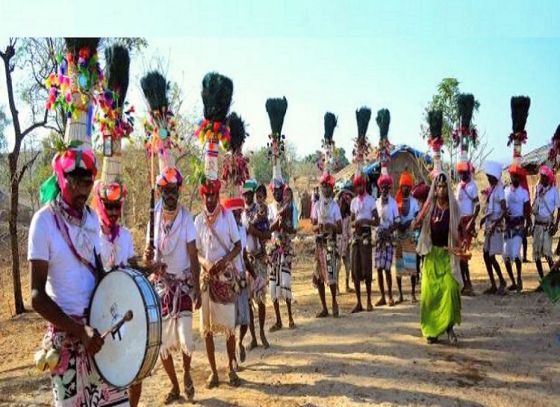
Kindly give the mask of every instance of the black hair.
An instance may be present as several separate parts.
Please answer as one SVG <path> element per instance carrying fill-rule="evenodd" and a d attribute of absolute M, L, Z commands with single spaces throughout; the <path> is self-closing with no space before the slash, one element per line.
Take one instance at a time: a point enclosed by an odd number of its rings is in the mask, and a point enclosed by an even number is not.
<path fill-rule="evenodd" d="M 65 177 L 89 177 L 93 176 L 93 175 L 92 171 L 82 168 L 79 167 L 70 172 L 65 174 Z"/>

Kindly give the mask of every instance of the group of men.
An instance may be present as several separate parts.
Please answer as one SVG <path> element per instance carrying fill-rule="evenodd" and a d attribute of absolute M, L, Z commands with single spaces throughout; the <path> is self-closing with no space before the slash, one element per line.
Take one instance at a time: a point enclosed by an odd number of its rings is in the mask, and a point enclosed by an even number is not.
<path fill-rule="evenodd" d="M 317 244 L 316 265 L 313 281 L 318 290 L 322 308 L 317 314 L 317 318 L 329 316 L 325 293 L 325 285 L 329 285 L 332 298 L 332 314 L 336 317 L 339 313 L 336 297 L 338 290 L 338 273 L 343 264 L 346 270 L 346 292 L 355 291 L 356 303 L 352 313 L 364 311 L 361 296 L 361 283 L 364 282 L 367 297 L 366 308 L 370 312 L 373 308 L 371 296 L 372 270 L 376 269 L 380 296 L 374 306 L 394 305 L 403 302 L 402 275 L 411 275 L 411 300 L 416 303 L 416 284 L 419 280 L 421 257 L 416 255 L 416 272 L 405 273 L 397 253 L 402 254 L 403 246 L 417 241 L 417 233 L 414 229 L 414 221 L 428 196 L 429 187 L 422 182 L 415 185 L 412 175 L 406 170 L 401 173 L 395 197 L 390 195 L 394 180 L 388 175 L 381 175 L 377 180 L 379 198 L 367 193 L 366 175 L 354 175 L 352 188 L 342 188 L 335 197 L 335 179 L 326 173 L 320 181 L 321 191 L 314 199 L 311 216 Z M 488 160 L 483 167 L 490 186 L 483 192 L 485 197 L 485 211 L 479 222 L 484 231 L 483 257 L 490 281 L 486 294 L 504 294 L 508 291 L 523 290 L 522 269 L 522 253 L 523 239 L 533 236 L 533 256 L 540 279 L 543 275 L 542 257 L 552 268 L 552 238 L 558 229 L 560 218 L 560 201 L 553 171 L 547 166 L 540 167 L 539 180 L 534 192 L 534 199 L 531 204 L 525 170 L 516 164 L 509 167 L 510 183 L 506 188 L 501 182 L 502 164 Z M 476 226 L 481 207 L 478 188 L 473 178 L 475 168 L 468 162 L 461 162 L 456 168 L 459 179 L 455 192 L 460 214 L 459 234 L 461 254 L 459 263 L 463 282 L 462 295 L 474 296 L 469 267 L 471 241 L 476 235 Z M 396 302 L 393 297 L 391 267 L 397 257 L 396 278 L 399 294 Z M 507 286 L 496 255 L 502 255 L 511 284 Z M 348 274 L 352 276 L 354 290 L 349 289 Z M 513 263 L 518 275 L 513 274 Z M 499 280 L 497 285 L 494 272 Z"/>
<path fill-rule="evenodd" d="M 226 334 L 229 384 L 239 387 L 237 345 L 241 362 L 245 359 L 244 337 L 249 328 L 251 333 L 250 349 L 257 347 L 252 304 L 258 309 L 259 337 L 265 349 L 269 346 L 265 333 L 265 305 L 267 286 L 274 305 L 276 320 L 270 331 L 281 329 L 280 300 L 287 304 L 289 328 L 295 327 L 291 307 L 291 239 L 294 232 L 293 197 L 284 181 L 276 179 L 271 185 L 275 202 L 266 205 L 267 187 L 250 180 L 245 183 L 242 198 L 220 199 L 221 182 L 208 180 L 199 188 L 204 207 L 196 219 L 179 201 L 183 178 L 177 167 L 165 167 L 156 180 L 159 199 L 154 209 L 153 245 L 149 233 L 142 257 L 135 254 L 131 233 L 119 222 L 127 188 L 120 182 L 104 183 L 96 180 L 97 164 L 93 151 L 87 147 L 70 147 L 55 157 L 53 167 L 56 178 L 52 184 L 55 191 L 48 202 L 34 216 L 30 227 L 28 256 L 31 270 L 33 308 L 50 323 L 43 345 L 60 353 L 59 361 L 51 371 L 55 404 L 60 406 L 91 405 L 139 405 L 142 383 L 133 384 L 127 391 L 112 388 L 102 381 L 92 362 L 92 356 L 101 350 L 104 340 L 97 330 L 87 325 L 88 306 L 97 282 L 105 271 L 128 266 L 144 271 L 152 282 L 160 299 L 162 316 L 162 340 L 159 357 L 172 385 L 163 402 L 167 404 L 180 398 L 180 388 L 171 351 L 180 350 L 182 354 L 184 394 L 191 401 L 194 397 L 194 387 L 190 368 L 193 349 L 192 312 L 200 307 L 200 330 L 204 339 L 211 372 L 206 384 L 209 389 L 219 385 L 213 337 L 218 334 Z M 93 189 L 93 211 L 87 204 Z M 237 325 L 241 329 L 238 343 L 235 334 Z"/>

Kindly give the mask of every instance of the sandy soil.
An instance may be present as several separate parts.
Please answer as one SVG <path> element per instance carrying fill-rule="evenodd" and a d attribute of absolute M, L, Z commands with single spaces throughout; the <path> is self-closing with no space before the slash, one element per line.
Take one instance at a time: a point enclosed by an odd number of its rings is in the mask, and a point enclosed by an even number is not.
<path fill-rule="evenodd" d="M 204 406 L 353 406 L 361 405 L 484 406 L 560 406 L 560 307 L 550 305 L 543 295 L 532 292 L 537 283 L 534 263 L 525 265 L 526 292 L 502 297 L 478 295 L 463 301 L 463 323 L 457 330 L 461 344 L 455 348 L 442 344 L 428 346 L 421 337 L 419 329 L 419 306 L 410 302 L 391 308 L 376 308 L 373 312 L 349 315 L 354 299 L 352 294 L 340 294 L 341 315 L 339 319 L 314 319 L 318 298 L 310 283 L 312 268 L 310 246 L 305 250 L 301 248 L 294 274 L 296 330 L 286 329 L 268 336 L 272 346 L 269 350 L 258 348 L 249 353 L 240 375 L 244 382 L 241 388 L 230 388 L 226 383 L 224 338 L 217 339 L 218 358 L 222 383 L 218 389 L 207 391 L 203 385 L 208 373 L 204 346 L 197 332 L 193 369 L 197 401 Z M 0 284 L 0 405 L 20 406 L 49 405 L 51 398 L 48 376 L 35 371 L 32 366 L 32 356 L 42 336 L 44 324 L 34 312 L 11 319 L 11 289 L 8 276 L 4 270 Z M 145 380 L 142 406 L 157 406 L 170 386 L 159 362 L 151 377 Z M 472 265 L 476 291 L 480 294 L 486 285 L 486 274 L 479 254 L 476 250 Z M 24 286 L 28 293 L 28 275 L 24 272 Z M 269 307 L 269 326 L 272 311 Z"/>

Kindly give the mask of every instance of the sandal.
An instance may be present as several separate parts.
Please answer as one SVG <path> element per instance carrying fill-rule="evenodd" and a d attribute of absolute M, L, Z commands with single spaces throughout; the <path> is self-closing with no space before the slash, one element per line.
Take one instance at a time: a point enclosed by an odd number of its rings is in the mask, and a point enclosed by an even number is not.
<path fill-rule="evenodd" d="M 170 404 L 180 399 L 180 394 L 179 390 L 172 389 L 163 399 L 163 404 L 166 405 Z"/>
<path fill-rule="evenodd" d="M 260 332 L 260 336 L 261 342 L 263 346 L 264 349 L 268 349 L 270 346 L 265 335 L 264 330 Z"/>
<path fill-rule="evenodd" d="M 241 384 L 241 380 L 235 371 L 230 371 L 228 374 L 229 378 L 229 382 L 230 386 L 235 387 L 239 387 Z"/>
<path fill-rule="evenodd" d="M 211 389 L 219 386 L 219 379 L 217 374 L 211 373 L 206 382 L 206 387 L 207 389 Z"/>

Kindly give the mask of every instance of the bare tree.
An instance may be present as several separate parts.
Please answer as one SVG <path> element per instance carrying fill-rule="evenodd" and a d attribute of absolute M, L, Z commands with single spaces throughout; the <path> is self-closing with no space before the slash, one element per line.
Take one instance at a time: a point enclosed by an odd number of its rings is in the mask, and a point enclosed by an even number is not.
<path fill-rule="evenodd" d="M 14 145 L 12 150 L 8 155 L 8 163 L 10 178 L 10 213 L 8 218 L 12 260 L 12 269 L 13 289 L 15 308 L 15 313 L 18 314 L 25 312 L 21 287 L 17 219 L 18 221 L 19 187 L 22 179 L 26 171 L 33 163 L 37 158 L 40 152 L 37 152 L 25 162 L 23 164 L 19 163 L 20 153 L 23 141 L 29 134 L 47 124 L 48 112 L 45 107 L 40 117 L 34 117 L 31 124 L 25 129 L 22 129 L 18 110 L 16 106 L 15 93 L 12 75 L 15 69 L 14 58 L 16 54 L 16 50 L 17 40 L 10 37 L 9 42 L 4 51 L 0 51 L 0 57 L 4 65 L 7 95 L 9 104 L 9 109 L 14 132 Z M 37 116 L 39 116 L 38 112 L 34 112 Z"/>

